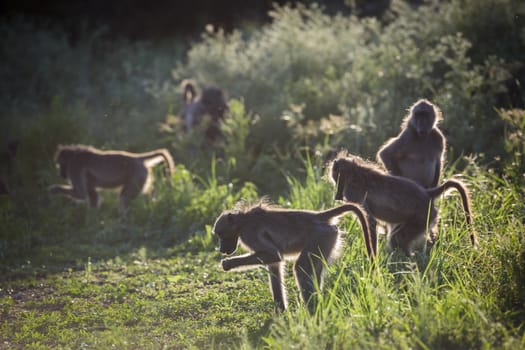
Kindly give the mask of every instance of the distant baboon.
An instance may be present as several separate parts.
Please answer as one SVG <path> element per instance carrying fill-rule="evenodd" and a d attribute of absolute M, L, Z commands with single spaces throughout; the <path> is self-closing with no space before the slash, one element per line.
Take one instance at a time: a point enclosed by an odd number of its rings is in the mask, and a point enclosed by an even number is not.
<path fill-rule="evenodd" d="M 210 86 L 203 89 L 200 97 L 197 97 L 195 86 L 193 82 L 189 80 L 184 80 L 182 84 L 183 86 L 183 100 L 184 104 L 181 116 L 184 121 L 186 130 L 190 130 L 197 125 L 201 123 L 202 119 L 205 115 L 209 115 L 211 119 L 210 124 L 206 132 L 206 137 L 210 142 L 222 136 L 220 129 L 219 123 L 224 119 L 224 115 L 228 108 L 224 92 L 219 88 Z"/>
<path fill-rule="evenodd" d="M 324 259 L 330 260 L 336 257 L 339 244 L 339 231 L 336 225 L 337 217 L 348 211 L 353 211 L 359 219 L 364 235 L 368 254 L 372 260 L 374 259 L 368 225 L 364 213 L 358 204 L 348 204 L 335 208 L 320 212 L 301 210 L 290 210 L 272 207 L 263 202 L 258 205 L 234 211 L 226 211 L 219 216 L 214 225 L 213 232 L 219 237 L 220 251 L 228 255 L 234 253 L 237 248 L 239 241 L 251 253 L 222 260 L 222 266 L 225 271 L 240 267 L 254 267 L 258 265 L 267 265 L 270 273 L 270 285 L 276 308 L 282 310 L 286 309 L 287 301 L 283 279 L 284 259 L 295 260 L 294 274 L 304 302 L 308 302 L 315 290 L 314 280 L 321 288 Z"/>
<path fill-rule="evenodd" d="M 353 202 L 361 203 L 367 212 L 370 226 L 373 247 L 375 253 L 377 245 L 376 223 L 375 218 L 391 224 L 395 224 L 394 228 L 387 235 L 389 251 L 399 246 L 405 254 L 411 255 L 415 244 L 421 239 L 427 238 L 427 230 L 433 226 L 437 216 L 437 211 L 431 204 L 432 200 L 450 188 L 455 188 L 460 193 L 467 224 L 472 224 L 472 215 L 468 190 L 462 182 L 450 179 L 437 187 L 426 189 L 410 179 L 387 174 L 376 165 L 365 161 L 358 157 L 341 154 L 329 166 L 330 177 L 336 188 L 335 199 Z M 472 230 L 470 238 L 473 245 L 477 244 L 476 234 Z"/>
<path fill-rule="evenodd" d="M 4 150 L 0 151 L 0 167 L 1 171 L 0 174 L 0 195 L 6 194 L 8 195 L 13 193 L 10 187 L 10 178 L 12 177 L 13 171 L 14 162 L 18 148 L 19 140 L 13 140 L 8 142 Z"/>
<path fill-rule="evenodd" d="M 425 188 L 434 187 L 438 185 L 442 170 L 442 166 L 445 154 L 446 139 L 436 124 L 443 118 L 440 109 L 425 99 L 421 99 L 412 105 L 402 124 L 402 130 L 398 136 L 387 141 L 380 149 L 377 155 L 377 160 L 383 164 L 390 174 L 405 177 L 413 180 Z M 433 226 L 431 235 L 433 241 L 437 235 L 436 226 Z"/>
<path fill-rule="evenodd" d="M 126 210 L 129 204 L 139 193 L 147 188 L 147 181 L 150 177 L 149 168 L 163 161 L 167 164 L 166 175 L 171 176 L 174 167 L 172 157 L 166 149 L 160 149 L 144 153 L 135 153 L 111 150 L 103 151 L 90 146 L 82 145 L 60 145 L 55 156 L 55 161 L 62 177 L 70 181 L 72 186 L 52 185 L 49 189 L 51 193 L 67 195 L 75 199 L 84 200 L 88 199 L 91 207 L 99 207 L 99 198 L 96 188 L 111 188 L 122 187 L 120 195 L 120 207 L 122 211 Z"/>

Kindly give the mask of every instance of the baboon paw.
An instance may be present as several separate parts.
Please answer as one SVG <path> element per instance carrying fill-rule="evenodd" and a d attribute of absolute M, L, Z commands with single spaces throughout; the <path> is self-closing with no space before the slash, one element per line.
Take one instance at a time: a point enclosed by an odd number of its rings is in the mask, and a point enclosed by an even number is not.
<path fill-rule="evenodd" d="M 223 259 L 221 262 L 222 267 L 224 271 L 227 271 L 231 269 L 232 268 L 230 259 Z"/>

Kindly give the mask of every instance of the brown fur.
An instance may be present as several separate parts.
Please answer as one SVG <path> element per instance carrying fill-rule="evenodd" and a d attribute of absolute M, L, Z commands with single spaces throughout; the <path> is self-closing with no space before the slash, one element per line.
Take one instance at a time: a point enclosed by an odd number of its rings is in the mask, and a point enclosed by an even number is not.
<path fill-rule="evenodd" d="M 389 140 L 382 146 L 377 154 L 377 160 L 382 163 L 390 174 L 404 177 L 413 180 L 425 188 L 434 187 L 438 185 L 445 156 L 446 140 L 437 125 L 442 119 L 442 114 L 438 107 L 427 100 L 421 99 L 412 105 L 402 124 L 402 129 L 398 136 Z M 437 218 L 436 223 L 431 229 L 431 238 L 433 242 L 437 237 Z M 396 229 L 394 224 L 391 230 Z M 431 205 L 434 206 L 434 200 Z"/>
<path fill-rule="evenodd" d="M 186 130 L 189 131 L 197 125 L 201 123 L 205 115 L 209 115 L 211 119 L 210 125 L 206 131 L 206 137 L 209 141 L 213 141 L 222 135 L 220 130 L 219 123 L 224 119 L 224 115 L 228 108 L 226 101 L 226 97 L 224 93 L 221 89 L 212 86 L 204 88 L 200 96 L 197 95 L 194 81 L 188 80 L 182 81 L 183 91 L 183 100 L 184 104 L 181 116 L 184 122 Z"/>
<path fill-rule="evenodd" d="M 160 149 L 144 153 L 135 153 L 112 150 L 103 151 L 87 145 L 59 145 L 55 156 L 55 160 L 61 176 L 71 182 L 71 186 L 55 185 L 50 186 L 49 191 L 54 194 L 63 194 L 79 200 L 88 200 L 91 207 L 99 207 L 99 198 L 96 188 L 116 188 L 122 186 L 120 197 L 120 206 L 122 211 L 126 210 L 129 204 L 144 188 L 150 176 L 149 167 L 163 161 L 167 164 L 166 175 L 171 177 L 174 167 L 173 160 L 167 149 Z"/>
<path fill-rule="evenodd" d="M 382 163 L 390 174 L 408 178 L 413 180 L 422 186 L 428 188 L 437 186 L 441 175 L 446 143 L 445 137 L 437 126 L 437 122 L 442 119 L 441 113 L 437 107 L 426 100 L 418 100 L 410 109 L 408 114 L 403 123 L 401 132 L 398 136 L 387 141 L 380 149 L 377 155 L 378 161 Z"/>
<path fill-rule="evenodd" d="M 405 178 L 387 174 L 376 165 L 355 156 L 340 154 L 329 166 L 330 177 L 336 188 L 335 199 L 361 203 L 368 214 L 368 219 L 371 229 L 372 242 L 375 254 L 377 245 L 376 223 L 375 218 L 397 226 L 387 234 L 389 250 L 400 247 L 407 256 L 412 254 L 413 246 L 421 239 L 427 238 L 426 230 L 433 226 L 437 217 L 437 211 L 431 204 L 432 200 L 449 188 L 453 187 L 460 193 L 463 207 L 468 225 L 472 224 L 472 214 L 469 195 L 466 185 L 457 180 L 449 180 L 437 187 L 426 189 L 415 182 Z M 473 245 L 477 244 L 477 238 L 472 230 L 471 241 Z"/>
<path fill-rule="evenodd" d="M 335 258 L 339 244 L 339 229 L 335 226 L 338 217 L 348 211 L 354 212 L 358 218 L 362 227 L 369 256 L 374 259 L 368 225 L 364 213 L 359 205 L 351 203 L 321 212 L 301 210 L 289 210 L 270 206 L 266 202 L 255 206 L 241 208 L 235 211 L 225 211 L 219 216 L 214 225 L 213 232 L 219 237 L 220 251 L 226 254 L 234 254 L 239 242 L 251 253 L 222 260 L 222 268 L 226 270 L 243 267 L 254 267 L 258 265 L 267 265 L 270 272 L 270 284 L 276 308 L 284 310 L 287 304 L 283 278 L 284 259 L 295 259 L 294 270 L 296 282 L 302 294 L 303 301 L 307 303 L 315 290 L 314 280 L 320 288 L 322 283 L 323 259 L 329 260 Z"/>

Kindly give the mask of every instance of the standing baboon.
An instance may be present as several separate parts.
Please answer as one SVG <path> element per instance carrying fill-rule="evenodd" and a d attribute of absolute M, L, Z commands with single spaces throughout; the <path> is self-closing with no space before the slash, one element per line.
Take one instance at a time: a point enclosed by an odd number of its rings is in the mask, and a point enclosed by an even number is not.
<path fill-rule="evenodd" d="M 189 80 L 184 80 L 182 84 L 183 88 L 183 102 L 184 104 L 181 116 L 184 121 L 186 130 L 190 131 L 192 128 L 201 123 L 202 119 L 205 115 L 209 115 L 211 119 L 210 124 L 206 131 L 206 137 L 210 142 L 222 136 L 219 125 L 220 121 L 224 119 L 224 115 L 228 108 L 224 92 L 219 88 L 210 86 L 203 89 L 200 97 L 197 97 L 196 90 L 193 82 Z"/>
<path fill-rule="evenodd" d="M 81 200 L 88 199 L 91 207 L 99 207 L 99 198 L 96 188 L 114 188 L 122 186 L 120 197 L 120 205 L 121 211 L 125 211 L 131 201 L 142 191 L 147 189 L 147 182 L 150 177 L 150 167 L 163 161 L 167 164 L 166 175 L 171 176 L 174 167 L 172 157 L 166 149 L 160 149 L 144 153 L 134 153 L 114 150 L 102 151 L 90 146 L 82 145 L 60 145 L 55 156 L 55 160 L 61 176 L 71 182 L 71 186 L 53 185 L 49 187 L 50 193 L 67 195 L 73 198 Z"/>
<path fill-rule="evenodd" d="M 412 180 L 397 176 L 389 175 L 377 166 L 358 157 L 343 154 L 337 157 L 329 166 L 330 177 L 336 188 L 335 199 L 361 203 L 367 212 L 371 231 L 372 242 L 375 254 L 377 245 L 377 234 L 375 228 L 375 218 L 395 225 L 387 235 L 389 251 L 399 246 L 405 254 L 411 255 L 415 244 L 421 239 L 427 238 L 427 230 L 433 226 L 437 216 L 437 211 L 431 204 L 432 200 L 450 188 L 455 188 L 460 193 L 467 224 L 472 224 L 472 218 L 469 194 L 465 185 L 457 180 L 448 180 L 438 187 L 426 189 Z M 477 244 L 476 234 L 472 230 L 470 238 L 473 245 Z"/>
<path fill-rule="evenodd" d="M 356 204 L 348 204 L 335 208 L 320 212 L 301 210 L 289 210 L 272 207 L 262 201 L 259 205 L 233 211 L 227 211 L 222 213 L 215 222 L 213 230 L 219 239 L 221 253 L 230 254 L 234 253 L 237 248 L 239 241 L 251 253 L 222 260 L 222 266 L 225 271 L 240 267 L 254 267 L 258 265 L 267 265 L 270 273 L 270 285 L 276 309 L 284 310 L 287 305 L 287 300 L 283 281 L 284 259 L 295 259 L 294 274 L 304 302 L 308 302 L 315 290 L 315 282 L 321 288 L 324 259 L 329 260 L 335 258 L 339 244 L 339 231 L 336 225 L 337 217 L 348 211 L 353 211 L 359 219 L 364 235 L 367 251 L 371 259 L 375 257 L 372 250 L 371 238 L 365 215 L 360 206 Z"/>
<path fill-rule="evenodd" d="M 440 109 L 425 99 L 421 99 L 412 105 L 402 124 L 402 130 L 398 136 L 387 141 L 380 149 L 377 155 L 377 160 L 382 163 L 390 174 L 408 178 L 416 182 L 425 188 L 430 188 L 438 185 L 442 170 L 442 166 L 445 154 L 446 139 L 436 124 L 443 118 Z M 437 228 L 435 224 L 431 229 L 431 236 L 432 242 L 437 236 Z M 431 205 L 434 206 L 434 200 Z"/>

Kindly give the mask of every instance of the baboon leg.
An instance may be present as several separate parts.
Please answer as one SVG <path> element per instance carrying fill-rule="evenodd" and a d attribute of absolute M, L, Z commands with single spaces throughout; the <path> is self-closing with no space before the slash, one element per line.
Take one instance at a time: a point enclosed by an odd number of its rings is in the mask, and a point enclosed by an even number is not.
<path fill-rule="evenodd" d="M 80 197 L 78 196 L 78 192 L 73 189 L 73 187 L 65 185 L 51 185 L 49 188 L 50 193 L 55 194 L 65 195 L 77 199 L 85 199 L 84 197 Z"/>
<path fill-rule="evenodd" d="M 120 208 L 121 212 L 126 212 L 128 208 L 131 201 L 141 193 L 146 182 L 148 175 L 148 170 L 143 166 L 141 170 L 136 170 L 135 175 L 126 182 L 123 186 L 122 190 L 120 194 Z"/>
<path fill-rule="evenodd" d="M 85 176 L 77 172 L 72 174 L 70 178 L 71 186 L 61 185 L 54 185 L 50 186 L 49 191 L 53 194 L 60 194 L 69 196 L 73 198 L 81 200 L 85 200 L 87 196 L 86 181 Z"/>
<path fill-rule="evenodd" d="M 377 236 L 377 222 L 376 220 L 370 213 L 366 208 L 365 210 L 367 214 L 367 218 L 369 226 L 371 238 L 372 250 L 374 253 L 374 255 L 377 255 L 377 247 L 378 243 Z M 365 241 L 365 243 L 368 247 L 368 242 Z"/>
<path fill-rule="evenodd" d="M 89 201 L 90 207 L 94 208 L 98 208 L 100 203 L 99 200 L 99 196 L 93 183 L 93 180 L 88 176 L 86 183 L 87 191 L 87 196 Z"/>
<path fill-rule="evenodd" d="M 413 220 L 415 221 L 410 221 L 396 225 L 394 229 L 389 233 L 388 240 L 388 247 L 390 251 L 398 247 L 408 256 L 412 256 L 412 247 L 418 238 L 426 236 L 425 235 L 426 222 Z"/>
<path fill-rule="evenodd" d="M 88 195 L 90 206 L 93 208 L 98 208 L 100 205 L 99 196 L 95 188 L 93 187 L 89 187 L 88 190 Z"/>
<path fill-rule="evenodd" d="M 282 257 L 277 250 L 273 253 L 265 252 L 259 252 L 251 254 L 250 253 L 243 255 L 225 259 L 222 260 L 222 265 L 225 270 L 228 270 L 239 267 L 251 266 L 264 265 L 269 265 L 277 263 L 282 261 Z"/>
<path fill-rule="evenodd" d="M 429 240 L 428 240 L 431 244 L 435 243 L 438 238 L 439 233 L 438 229 L 439 219 L 439 214 L 435 208 L 435 204 L 434 200 L 432 200 L 431 207 L 431 213 L 435 213 L 435 217 L 429 223 Z"/>
<path fill-rule="evenodd" d="M 280 263 L 268 264 L 270 286 L 275 306 L 275 311 L 284 311 L 287 307 L 287 300 L 285 287 L 283 279 L 284 273 L 284 265 L 281 261 Z"/>
<path fill-rule="evenodd" d="M 337 242 L 337 234 L 334 235 L 326 235 L 321 242 L 312 242 L 307 245 L 299 256 L 294 266 L 294 272 L 297 284 L 301 291 L 303 302 L 310 305 L 309 307 L 313 307 L 313 304 L 310 304 L 310 300 L 315 292 L 315 284 L 320 288 L 322 287 L 322 276 L 324 265 L 323 259 L 329 259 L 332 252 Z"/>

